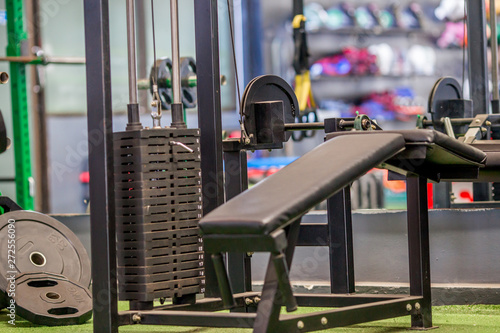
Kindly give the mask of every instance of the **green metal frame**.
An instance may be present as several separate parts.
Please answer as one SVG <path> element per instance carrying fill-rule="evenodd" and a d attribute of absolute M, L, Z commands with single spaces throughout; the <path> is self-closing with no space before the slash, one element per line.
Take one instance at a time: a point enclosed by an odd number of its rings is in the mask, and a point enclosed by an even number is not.
<path fill-rule="evenodd" d="M 26 65 L 22 63 L 10 62 L 10 74 L 13 123 L 13 140 L 15 159 L 15 168 L 16 198 L 18 205 L 27 210 L 34 210 L 33 183 L 31 164 L 31 156 L 28 103 L 26 73 Z M 7 24 L 7 35 L 8 39 L 7 52 L 7 56 L 21 56 L 22 43 L 27 43 L 27 34 L 24 30 L 23 9 L 23 0 L 6 0 Z"/>

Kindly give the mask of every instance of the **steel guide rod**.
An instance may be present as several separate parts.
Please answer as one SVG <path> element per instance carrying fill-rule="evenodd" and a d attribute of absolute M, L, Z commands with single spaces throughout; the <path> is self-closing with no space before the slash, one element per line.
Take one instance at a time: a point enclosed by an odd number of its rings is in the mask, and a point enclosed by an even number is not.
<path fill-rule="evenodd" d="M 137 82 L 136 55 L 135 32 L 135 13 L 134 0 L 127 0 L 126 6 L 127 18 L 127 35 L 128 57 L 129 88 L 129 104 L 137 104 Z"/>
<path fill-rule="evenodd" d="M 182 103 L 181 92 L 180 65 L 179 37 L 178 10 L 178 0 L 170 0 L 171 22 L 171 33 L 172 55 L 172 84 L 173 102 L 176 104 Z"/>
<path fill-rule="evenodd" d="M 85 58 L 75 57 L 47 57 L 25 56 L 7 56 L 5 57 L 0 57 L 0 62 L 5 62 L 3 61 L 10 62 L 18 63 L 33 64 L 37 65 L 39 64 L 43 65 L 52 64 L 85 64 Z"/>
<path fill-rule="evenodd" d="M 142 128 L 140 121 L 138 100 L 137 83 L 136 47 L 135 24 L 135 0 L 127 0 L 126 5 L 127 27 L 127 44 L 128 58 L 129 90 L 129 103 L 127 107 L 128 121 L 127 130 L 134 130 Z"/>
<path fill-rule="evenodd" d="M 490 0 L 490 13 L 491 41 L 492 68 L 493 100 L 499 100 L 498 72 L 498 47 L 497 34 L 497 30 L 496 7 L 495 0 Z"/>
<path fill-rule="evenodd" d="M 171 106 L 172 118 L 172 127 L 179 128 L 186 128 L 186 125 L 184 121 L 184 114 L 183 109 L 181 89 L 180 66 L 179 37 L 178 7 L 178 0 L 170 0 L 171 28 L 172 63 L 172 86 L 173 102 Z"/>

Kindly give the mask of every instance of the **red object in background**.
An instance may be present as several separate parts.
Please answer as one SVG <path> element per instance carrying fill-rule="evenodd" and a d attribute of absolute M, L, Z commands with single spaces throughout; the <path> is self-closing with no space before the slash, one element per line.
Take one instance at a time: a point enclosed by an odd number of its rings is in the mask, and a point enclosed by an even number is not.
<path fill-rule="evenodd" d="M 470 193 L 471 192 L 465 191 L 461 191 L 460 194 L 460 198 L 468 200 L 469 202 L 473 202 L 473 198 Z"/>
<path fill-rule="evenodd" d="M 90 175 L 89 177 L 89 173 L 87 170 L 86 172 L 82 172 L 79 177 L 80 182 L 84 184 L 89 183 Z"/>
<path fill-rule="evenodd" d="M 433 185 L 432 183 L 428 183 L 427 185 L 428 201 L 428 209 L 430 209 L 434 208 L 433 205 L 434 198 L 433 197 Z"/>

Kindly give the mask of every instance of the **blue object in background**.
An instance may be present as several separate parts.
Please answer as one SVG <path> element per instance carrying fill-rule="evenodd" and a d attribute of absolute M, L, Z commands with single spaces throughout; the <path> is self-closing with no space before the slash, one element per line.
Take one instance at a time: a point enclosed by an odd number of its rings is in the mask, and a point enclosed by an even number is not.
<path fill-rule="evenodd" d="M 299 157 L 269 157 L 265 158 L 257 158 L 248 160 L 247 164 L 248 168 L 252 168 L 267 169 L 273 167 L 279 167 L 277 168 L 283 167 L 291 163 L 297 159 Z"/>
<path fill-rule="evenodd" d="M 5 26 L 7 22 L 7 15 L 6 10 L 2 10 L 4 9 L 0 10 L 0 25 L 1 25 Z"/>

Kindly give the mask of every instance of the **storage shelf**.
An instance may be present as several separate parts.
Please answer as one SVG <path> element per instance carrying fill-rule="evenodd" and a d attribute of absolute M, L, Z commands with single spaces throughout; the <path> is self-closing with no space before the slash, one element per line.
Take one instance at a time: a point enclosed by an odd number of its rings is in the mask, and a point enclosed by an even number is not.
<path fill-rule="evenodd" d="M 347 28 L 332 29 L 326 28 L 322 28 L 317 30 L 307 31 L 308 36 L 323 35 L 327 34 L 343 36 L 358 36 L 356 35 L 365 36 L 363 35 L 372 36 L 391 37 L 395 36 L 399 36 L 406 37 L 409 35 L 419 35 L 423 36 L 434 37 L 434 35 L 429 31 L 425 29 L 419 28 L 412 29 L 398 28 L 385 29 L 380 27 L 376 27 L 372 29 L 368 29 L 357 27 L 345 27 Z"/>
<path fill-rule="evenodd" d="M 412 75 L 358 75 L 336 76 L 322 76 L 311 78 L 311 82 L 321 82 L 344 81 L 356 81 L 368 79 L 375 80 L 380 79 L 403 80 L 422 78 L 436 79 L 440 76 L 436 75 L 410 74 Z"/>

